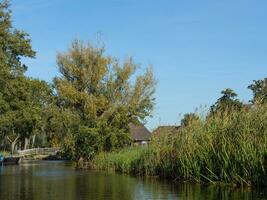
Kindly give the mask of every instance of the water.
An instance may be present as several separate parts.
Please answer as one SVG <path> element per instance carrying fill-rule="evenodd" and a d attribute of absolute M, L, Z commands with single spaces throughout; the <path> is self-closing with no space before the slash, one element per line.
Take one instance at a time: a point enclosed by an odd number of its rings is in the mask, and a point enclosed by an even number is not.
<path fill-rule="evenodd" d="M 72 164 L 68 162 L 50 161 L 39 161 L 24 163 L 18 166 L 8 166 L 0 167 L 0 200 L 48 200 L 52 199 L 63 200 L 68 200 L 73 199 L 78 200 L 97 199 L 95 200 L 109 199 L 116 200 L 149 199 L 168 199 L 207 200 L 232 199 L 236 200 L 251 199 L 267 199 L 267 194 L 266 190 L 238 189 L 225 188 L 212 186 L 206 187 L 206 186 L 183 184 L 175 184 L 164 181 L 160 181 L 153 178 L 137 178 L 125 175 L 121 175 L 113 173 L 94 171 L 83 171 L 75 170 Z"/>

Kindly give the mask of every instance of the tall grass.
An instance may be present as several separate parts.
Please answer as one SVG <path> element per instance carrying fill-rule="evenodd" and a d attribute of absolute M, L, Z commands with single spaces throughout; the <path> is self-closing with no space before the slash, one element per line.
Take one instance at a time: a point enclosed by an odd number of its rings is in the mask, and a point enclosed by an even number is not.
<path fill-rule="evenodd" d="M 160 176 L 179 181 L 202 182 L 216 183 L 221 182 L 242 185 L 267 185 L 267 106 L 256 106 L 249 109 L 244 109 L 240 111 L 234 111 L 230 113 L 220 113 L 205 120 L 192 122 L 189 126 L 182 129 L 175 134 L 162 133 L 152 139 L 151 143 L 147 148 L 139 147 L 126 149 L 118 152 L 106 153 L 102 153 L 96 156 L 92 163 L 94 168 L 108 170 L 113 170 L 125 173 L 144 175 Z"/>

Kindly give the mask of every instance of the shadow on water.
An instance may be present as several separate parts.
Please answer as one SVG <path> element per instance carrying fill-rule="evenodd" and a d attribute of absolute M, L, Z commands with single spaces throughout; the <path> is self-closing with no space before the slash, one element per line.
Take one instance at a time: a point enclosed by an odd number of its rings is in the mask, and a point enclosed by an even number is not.
<path fill-rule="evenodd" d="M 75 170 L 73 166 L 70 162 L 54 161 L 40 161 L 36 162 L 30 162 L 24 163 L 19 166 L 8 166 L 0 167 L 0 200 L 36 200 L 49 199 L 66 200 L 75 199 L 79 200 L 92 199 L 105 199 L 128 200 L 135 199 L 181 199 L 192 200 L 196 199 L 200 200 L 231 199 L 237 200 L 256 199 L 267 199 L 267 194 L 266 190 L 237 189 L 239 190 L 214 186 L 205 186 L 185 184 L 174 184 L 164 181 L 160 181 L 153 178 L 139 178 L 111 173 L 92 171 L 81 171 Z"/>

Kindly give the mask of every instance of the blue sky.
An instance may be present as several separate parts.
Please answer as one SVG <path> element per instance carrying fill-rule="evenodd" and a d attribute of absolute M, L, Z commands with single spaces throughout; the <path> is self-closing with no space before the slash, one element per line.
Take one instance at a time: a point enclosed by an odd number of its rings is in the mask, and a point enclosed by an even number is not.
<path fill-rule="evenodd" d="M 33 48 L 37 51 L 36 59 L 25 60 L 29 67 L 27 75 L 51 82 L 54 76 L 58 74 L 55 61 L 57 52 L 64 51 L 68 48 L 73 39 L 78 38 L 95 42 L 100 38 L 105 44 L 108 53 L 122 60 L 130 55 L 144 68 L 151 63 L 154 67 L 155 75 L 158 81 L 156 95 L 156 104 L 153 118 L 148 118 L 147 126 L 152 129 L 160 125 L 168 125 L 179 124 L 182 113 L 193 112 L 197 107 L 201 110 L 215 102 L 220 95 L 220 91 L 228 87 L 233 89 L 238 93 L 241 100 L 248 101 L 251 97 L 251 93 L 246 87 L 254 80 L 262 79 L 267 76 L 267 0 L 261 0 L 141 0 L 50 0 L 11 0 L 14 24 L 17 28 L 22 29 L 29 33 L 32 39 Z"/>

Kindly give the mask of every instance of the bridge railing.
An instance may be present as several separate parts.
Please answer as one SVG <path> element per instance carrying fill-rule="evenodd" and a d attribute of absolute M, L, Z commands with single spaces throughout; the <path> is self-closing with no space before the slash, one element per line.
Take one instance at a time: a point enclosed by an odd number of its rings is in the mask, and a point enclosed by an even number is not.
<path fill-rule="evenodd" d="M 19 150 L 18 153 L 21 156 L 39 155 L 54 155 L 61 149 L 57 147 L 53 147 L 51 148 L 36 148 L 23 150 Z"/>

